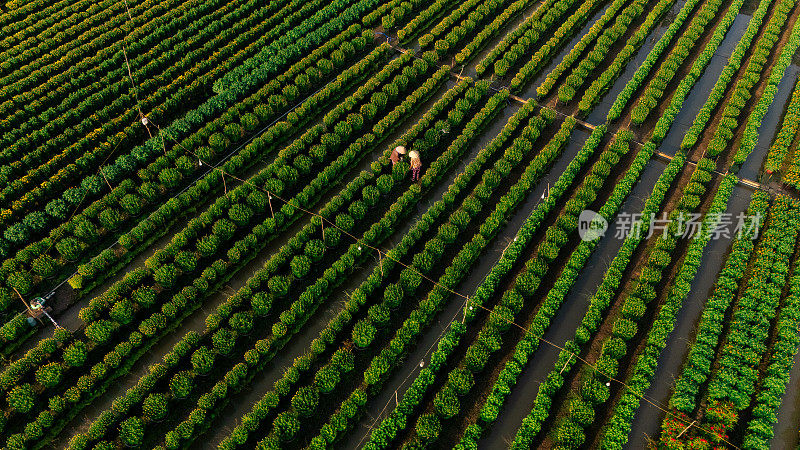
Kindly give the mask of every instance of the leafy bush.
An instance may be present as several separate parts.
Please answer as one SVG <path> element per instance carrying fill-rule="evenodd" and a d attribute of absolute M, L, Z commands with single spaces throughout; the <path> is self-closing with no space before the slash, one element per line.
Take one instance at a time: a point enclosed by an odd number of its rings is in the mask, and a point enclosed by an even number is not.
<path fill-rule="evenodd" d="M 445 386 L 442 390 L 439 391 L 434 399 L 434 407 L 438 415 L 444 419 L 448 419 L 458 414 L 460 407 L 460 403 L 454 391 L 449 386 Z"/>
<path fill-rule="evenodd" d="M 56 362 L 51 362 L 37 369 L 36 374 L 36 381 L 46 388 L 51 388 L 57 386 L 61 381 L 63 372 L 60 364 Z"/>
<path fill-rule="evenodd" d="M 257 292 L 251 297 L 250 301 L 253 312 L 255 315 L 264 317 L 263 316 L 267 315 L 271 307 L 271 297 L 264 292 Z"/>
<path fill-rule="evenodd" d="M 252 330 L 253 324 L 253 320 L 252 315 L 248 312 L 241 311 L 243 312 L 238 312 L 232 315 L 229 321 L 231 326 L 237 333 L 242 334 L 248 334 Z"/>
<path fill-rule="evenodd" d="M 282 297 L 288 295 L 289 286 L 289 282 L 285 277 L 276 275 L 271 278 L 268 282 L 269 289 L 272 294 L 278 297 Z"/>
<path fill-rule="evenodd" d="M 193 386 L 193 379 L 191 373 L 187 371 L 180 371 L 173 376 L 170 381 L 170 391 L 175 398 L 185 398 L 190 394 Z"/>
<path fill-rule="evenodd" d="M 355 324 L 352 334 L 353 341 L 358 348 L 367 348 L 372 342 L 375 336 L 376 330 L 374 326 L 367 320 L 361 320 Z"/>
<path fill-rule="evenodd" d="M 314 386 L 305 386 L 300 388 L 291 400 L 291 404 L 300 416 L 307 417 L 313 415 L 317 407 L 319 400 L 319 392 Z"/>
<path fill-rule="evenodd" d="M 32 386 L 28 383 L 24 383 L 13 388 L 7 395 L 7 403 L 12 409 L 19 413 L 27 413 L 33 408 L 34 404 L 35 394 Z"/>
<path fill-rule="evenodd" d="M 233 349 L 235 342 L 235 337 L 229 329 L 225 328 L 221 328 L 215 332 L 212 336 L 212 343 L 215 350 L 219 353 L 225 355 L 229 354 Z"/>
<path fill-rule="evenodd" d="M 292 260 L 290 264 L 293 276 L 298 279 L 302 279 L 307 275 L 311 268 L 311 262 L 310 258 L 304 255 L 296 255 Z"/>
<path fill-rule="evenodd" d="M 83 365 L 86 359 L 87 353 L 87 349 L 85 344 L 83 341 L 77 340 L 67 347 L 64 351 L 64 360 L 67 364 L 72 367 L 78 367 Z"/>
<path fill-rule="evenodd" d="M 191 355 L 191 361 L 194 371 L 199 374 L 207 374 L 212 369 L 214 362 L 214 354 L 208 347 L 202 346 Z"/>
<path fill-rule="evenodd" d="M 144 437 L 144 425 L 141 419 L 137 417 L 131 417 L 120 423 L 119 433 L 120 439 L 126 446 L 135 447 L 141 445 Z"/>
<path fill-rule="evenodd" d="M 421 415 L 417 421 L 415 429 L 418 436 L 425 442 L 431 442 L 436 440 L 441 432 L 441 423 L 439 419 L 436 415 L 428 413 Z"/>
<path fill-rule="evenodd" d="M 273 424 L 274 430 L 279 439 L 284 442 L 291 441 L 299 430 L 300 428 L 300 423 L 296 415 L 291 412 L 284 412 L 276 417 Z"/>
<path fill-rule="evenodd" d="M 151 393 L 144 399 L 142 407 L 143 415 L 146 418 L 151 421 L 157 421 L 166 417 L 167 411 L 167 400 L 164 394 L 158 393 Z"/>
<path fill-rule="evenodd" d="M 317 239 L 313 239 L 308 241 L 305 246 L 304 253 L 312 262 L 316 262 L 321 260 L 324 254 L 325 249 L 325 245 L 321 240 Z"/>
<path fill-rule="evenodd" d="M 92 341 L 101 344 L 107 341 L 111 336 L 114 329 L 112 322 L 102 319 L 104 320 L 98 320 L 87 325 L 84 331 L 85 335 Z"/>

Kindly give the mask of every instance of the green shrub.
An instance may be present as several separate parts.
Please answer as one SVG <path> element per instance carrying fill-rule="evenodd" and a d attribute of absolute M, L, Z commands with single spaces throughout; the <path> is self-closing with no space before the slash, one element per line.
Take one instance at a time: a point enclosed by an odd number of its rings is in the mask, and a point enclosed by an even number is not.
<path fill-rule="evenodd" d="M 390 285 L 385 289 L 384 294 L 384 301 L 389 308 L 394 309 L 398 308 L 400 305 L 404 295 L 404 291 L 400 285 L 396 283 Z"/>
<path fill-rule="evenodd" d="M 35 376 L 38 383 L 47 388 L 52 388 L 59 384 L 62 378 L 62 368 L 60 364 L 55 362 L 51 362 L 39 368 L 36 372 Z"/>
<path fill-rule="evenodd" d="M 144 399 L 142 409 L 144 417 L 151 421 L 157 421 L 166 417 L 167 411 L 167 400 L 163 393 L 151 393 Z"/>
<path fill-rule="evenodd" d="M 269 289 L 272 294 L 278 297 L 282 297 L 288 294 L 289 287 L 289 283 L 286 277 L 276 275 L 271 278 L 268 282 Z"/>
<path fill-rule="evenodd" d="M 448 379 L 448 383 L 457 395 L 464 395 L 471 389 L 474 384 L 474 378 L 472 372 L 460 367 L 450 372 Z"/>
<path fill-rule="evenodd" d="M 175 398 L 185 398 L 190 394 L 193 386 L 193 380 L 190 372 L 186 371 L 180 371 L 173 376 L 170 381 L 170 391 Z"/>
<path fill-rule="evenodd" d="M 105 342 L 110 338 L 114 328 L 112 322 L 102 319 L 103 320 L 98 320 L 89 324 L 84 330 L 85 335 L 92 341 L 101 344 Z"/>
<path fill-rule="evenodd" d="M 252 311 L 258 316 L 262 317 L 268 314 L 271 307 L 271 297 L 267 293 L 263 292 L 258 292 L 253 295 L 250 300 Z"/>
<path fill-rule="evenodd" d="M 441 431 L 441 423 L 439 419 L 436 415 L 428 413 L 421 415 L 417 421 L 415 428 L 417 434 L 423 442 L 432 442 L 437 439 Z"/>
<path fill-rule="evenodd" d="M 125 446 L 136 447 L 141 445 L 144 437 L 144 425 L 141 419 L 137 417 L 131 417 L 120 424 L 119 433 L 120 439 Z"/>
<path fill-rule="evenodd" d="M 391 176 L 387 175 L 381 175 L 377 180 L 376 184 L 379 191 L 383 195 L 387 195 L 391 191 L 394 186 L 394 180 Z"/>
<path fill-rule="evenodd" d="M 460 407 L 460 403 L 454 391 L 449 386 L 445 386 L 434 398 L 434 407 L 439 416 L 444 419 L 448 419 L 458 414 Z"/>
<path fill-rule="evenodd" d="M 79 367 L 83 365 L 86 359 L 87 353 L 87 349 L 85 343 L 79 340 L 74 342 L 64 350 L 64 360 L 69 366 L 74 367 Z"/>
<path fill-rule="evenodd" d="M 284 442 L 290 441 L 294 438 L 300 427 L 300 423 L 296 415 L 291 412 L 284 412 L 277 416 L 273 422 L 273 426 L 275 433 L 280 440 Z"/>
<path fill-rule="evenodd" d="M 305 386 L 300 388 L 291 400 L 291 404 L 300 416 L 307 417 L 313 415 L 317 407 L 319 400 L 319 392 L 314 386 Z"/>
<path fill-rule="evenodd" d="M 56 262 L 50 255 L 46 254 L 40 254 L 37 258 L 33 260 L 32 267 L 33 271 L 43 278 L 48 278 L 55 274 L 56 266 Z"/>
<path fill-rule="evenodd" d="M 33 408 L 34 404 L 35 394 L 32 385 L 25 383 L 26 384 L 19 385 L 13 388 L 7 395 L 7 403 L 15 411 L 23 414 L 28 412 Z"/>
<path fill-rule="evenodd" d="M 245 226 L 249 223 L 253 216 L 253 212 L 251 208 L 246 205 L 238 203 L 228 209 L 228 214 L 231 220 L 237 225 L 241 227 Z"/>
<path fill-rule="evenodd" d="M 304 255 L 296 255 L 292 260 L 290 264 L 292 273 L 295 278 L 300 279 L 304 278 L 309 272 L 311 268 L 311 262 L 310 258 Z"/>
<path fill-rule="evenodd" d="M 212 369 L 215 357 L 213 352 L 208 348 L 203 345 L 192 354 L 191 359 L 192 366 L 196 373 L 201 374 L 206 374 Z"/>
<path fill-rule="evenodd" d="M 312 262 L 316 262 L 321 260 L 324 255 L 325 247 L 324 243 L 320 239 L 315 239 L 307 242 L 304 249 L 304 253 Z"/>
<path fill-rule="evenodd" d="M 225 328 L 221 328 L 215 332 L 212 336 L 212 343 L 215 350 L 219 353 L 225 355 L 230 353 L 233 349 L 235 342 L 235 337 L 229 329 Z"/>
<path fill-rule="evenodd" d="M 253 324 L 253 318 L 249 312 L 238 312 L 233 314 L 229 320 L 231 326 L 234 330 L 240 334 L 248 334 L 252 330 Z"/>
<path fill-rule="evenodd" d="M 362 348 L 368 347 L 372 342 L 375 336 L 376 330 L 374 326 L 367 320 L 359 320 L 354 327 L 352 334 L 353 341 L 357 347 Z"/>

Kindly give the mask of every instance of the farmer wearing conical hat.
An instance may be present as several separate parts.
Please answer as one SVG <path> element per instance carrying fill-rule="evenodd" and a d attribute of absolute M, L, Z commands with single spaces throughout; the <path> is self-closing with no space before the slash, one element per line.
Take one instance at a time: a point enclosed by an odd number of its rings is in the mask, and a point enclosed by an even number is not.
<path fill-rule="evenodd" d="M 390 156 L 390 159 L 393 165 L 393 166 L 397 163 L 402 160 L 403 156 L 406 154 L 406 150 L 404 146 L 400 145 L 402 146 L 397 146 L 392 152 Z"/>

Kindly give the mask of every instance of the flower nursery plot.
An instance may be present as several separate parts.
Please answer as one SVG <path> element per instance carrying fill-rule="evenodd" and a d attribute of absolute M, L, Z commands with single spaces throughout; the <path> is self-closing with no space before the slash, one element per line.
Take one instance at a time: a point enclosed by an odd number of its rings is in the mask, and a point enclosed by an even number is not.
<path fill-rule="evenodd" d="M 18 0 L 0 8 L 0 439 L 3 448 L 309 449 L 526 448 L 592 449 L 795 448 L 800 444 L 797 349 L 800 344 L 800 68 L 792 62 L 800 47 L 800 5 L 794 0 L 394 0 L 148 1 Z"/>

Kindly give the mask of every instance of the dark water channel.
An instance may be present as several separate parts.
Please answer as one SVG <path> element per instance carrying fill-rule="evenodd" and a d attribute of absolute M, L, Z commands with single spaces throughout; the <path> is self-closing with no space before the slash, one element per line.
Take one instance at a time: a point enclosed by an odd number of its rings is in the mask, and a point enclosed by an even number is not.
<path fill-rule="evenodd" d="M 675 379 L 679 376 L 682 365 L 695 335 L 697 323 L 707 300 L 713 290 L 714 284 L 725 260 L 732 241 L 733 233 L 729 236 L 721 235 L 711 240 L 705 248 L 698 271 L 691 285 L 689 293 L 677 315 L 673 332 L 669 336 L 666 346 L 659 358 L 655 374 L 650 387 L 645 394 L 647 398 L 662 406 L 667 405 L 671 394 Z M 646 448 L 648 437 L 653 438 L 657 437 L 665 413 L 648 402 L 642 402 L 634 417 L 626 449 L 637 449 Z M 733 191 L 725 213 L 730 214 L 733 221 L 732 230 L 736 223 L 736 217 L 747 209 L 753 190 L 742 186 L 736 186 Z"/>
<path fill-rule="evenodd" d="M 439 338 L 450 322 L 461 310 L 463 303 L 460 299 L 450 298 L 447 304 L 438 315 L 431 327 L 423 333 L 414 350 L 410 352 L 404 363 L 394 371 L 379 395 L 368 402 L 367 411 L 352 433 L 340 444 L 340 448 L 352 449 L 358 447 L 359 442 L 366 442 L 368 438 L 368 429 L 376 418 L 380 419 L 390 412 L 397 392 L 398 399 L 402 397 L 418 372 L 420 361 L 427 361 L 430 349 L 434 349 Z M 542 194 L 555 182 L 583 145 L 589 134 L 584 131 L 575 129 L 562 155 L 555 163 L 551 171 L 540 180 L 497 236 L 493 245 L 480 256 L 467 277 L 456 287 L 456 291 L 468 294 L 474 292 L 502 255 L 502 251 L 513 239 L 524 222 L 542 198 Z"/>
<path fill-rule="evenodd" d="M 553 319 L 544 338 L 560 346 L 573 337 L 588 306 L 590 298 L 598 288 L 609 265 L 623 243 L 623 232 L 617 220 L 609 224 L 609 229 L 599 243 Z M 505 405 L 493 426 L 479 443 L 479 448 L 497 448 L 506 447 L 529 412 L 537 394 L 540 382 L 544 380 L 552 369 L 558 355 L 558 349 L 543 344 L 529 360 L 528 364 L 520 375 L 511 395 L 507 399 Z M 640 213 L 645 201 L 667 164 L 657 160 L 651 160 L 642 173 L 641 179 L 634 187 L 630 195 L 623 204 L 618 215 Z"/>
<path fill-rule="evenodd" d="M 707 100 L 709 95 L 726 65 L 731 54 L 747 28 L 750 20 L 750 15 L 739 14 L 734 21 L 708 65 L 703 74 L 690 91 L 681 108 L 670 130 L 661 145 L 660 151 L 673 157 L 695 117 Z"/>

